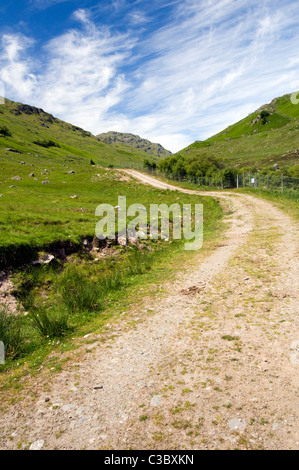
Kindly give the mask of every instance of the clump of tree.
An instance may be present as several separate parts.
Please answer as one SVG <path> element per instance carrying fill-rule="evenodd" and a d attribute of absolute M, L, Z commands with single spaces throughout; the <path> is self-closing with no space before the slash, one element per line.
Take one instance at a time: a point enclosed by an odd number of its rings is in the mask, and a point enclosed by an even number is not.
<path fill-rule="evenodd" d="M 269 115 L 270 117 L 270 113 L 267 111 L 263 110 L 261 113 L 261 117 L 263 125 L 264 125 L 268 123 L 267 118 Z"/>
<path fill-rule="evenodd" d="M 11 137 L 12 135 L 9 129 L 5 126 L 0 126 L 0 137 Z"/>
<path fill-rule="evenodd" d="M 56 147 L 60 148 L 60 145 L 57 143 L 51 140 L 43 139 L 45 140 L 39 140 L 32 142 L 35 144 L 45 148 Z"/>
<path fill-rule="evenodd" d="M 145 159 L 143 163 L 143 166 L 145 170 L 152 171 L 157 169 L 157 165 L 156 162 L 146 159 Z"/>
<path fill-rule="evenodd" d="M 199 156 L 188 158 L 180 154 L 178 154 L 166 158 L 161 161 L 158 166 L 159 171 L 163 173 L 172 175 L 174 178 L 181 179 L 186 178 L 192 182 L 197 182 L 200 177 L 207 177 L 211 178 L 220 175 L 222 170 L 224 167 L 223 163 L 218 160 L 214 157 L 203 154 Z"/>

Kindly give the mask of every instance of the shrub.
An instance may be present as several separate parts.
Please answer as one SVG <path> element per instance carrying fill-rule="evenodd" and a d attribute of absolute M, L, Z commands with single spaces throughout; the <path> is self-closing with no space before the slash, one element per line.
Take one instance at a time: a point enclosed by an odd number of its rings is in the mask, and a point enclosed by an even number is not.
<path fill-rule="evenodd" d="M 261 113 L 261 115 L 262 121 L 264 125 L 268 122 L 267 119 L 268 116 L 270 116 L 270 113 L 267 111 L 263 110 Z"/>
<path fill-rule="evenodd" d="M 0 126 L 0 137 L 11 137 L 12 135 L 8 128 L 5 126 Z"/>
<path fill-rule="evenodd" d="M 226 168 L 223 172 L 223 184 L 224 188 L 232 188 L 236 187 L 236 181 L 237 171 L 233 168 Z"/>
<path fill-rule="evenodd" d="M 62 297 L 63 302 L 67 309 L 70 313 L 81 312 L 85 310 L 90 311 L 100 307 L 101 303 L 101 293 L 102 293 L 100 285 L 87 277 L 78 266 L 70 265 L 65 270 L 58 278 L 56 286 L 58 291 Z"/>
<path fill-rule="evenodd" d="M 123 282 L 123 278 L 122 274 L 118 271 L 112 271 L 111 273 L 104 275 L 104 276 L 101 281 L 102 286 L 105 291 L 116 290 L 122 286 Z"/>
<path fill-rule="evenodd" d="M 128 258 L 125 269 L 128 275 L 134 275 L 143 274 L 151 269 L 151 262 L 147 253 L 144 252 L 136 249 Z"/>
<path fill-rule="evenodd" d="M 156 170 L 157 166 L 156 162 L 151 161 L 147 159 L 145 159 L 143 163 L 143 165 L 144 169 L 151 170 Z"/>
<path fill-rule="evenodd" d="M 51 140 L 38 140 L 33 142 L 35 144 L 41 146 L 45 148 L 56 147 L 60 148 L 60 145 L 57 143 Z"/>
<path fill-rule="evenodd" d="M 54 310 L 48 311 L 41 309 L 33 309 L 31 313 L 31 318 L 32 316 L 34 326 L 36 327 L 41 334 L 43 336 L 51 338 L 59 338 L 64 336 L 71 328 L 69 325 L 69 317 L 66 311 L 60 310 Z"/>
<path fill-rule="evenodd" d="M 21 355 L 23 348 L 23 344 L 24 344 L 21 332 L 20 322 L 18 317 L 14 315 L 8 314 L 6 307 L 0 309 L 0 340 L 4 343 L 5 349 L 5 357 L 13 359 Z"/>

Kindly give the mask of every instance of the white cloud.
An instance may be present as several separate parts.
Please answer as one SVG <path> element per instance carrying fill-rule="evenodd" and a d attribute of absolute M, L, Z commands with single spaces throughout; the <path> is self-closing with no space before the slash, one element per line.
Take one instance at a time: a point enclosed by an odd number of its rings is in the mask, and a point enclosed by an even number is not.
<path fill-rule="evenodd" d="M 57 4 L 71 1 L 73 0 L 31 0 L 30 3 L 32 6 L 33 7 L 37 9 L 42 10 Z"/>
<path fill-rule="evenodd" d="M 0 78 L 5 84 L 9 91 L 10 85 L 17 92 L 17 96 L 27 99 L 30 97 L 36 85 L 36 77 L 31 73 L 32 63 L 30 60 L 25 60 L 21 57 L 24 52 L 33 45 L 33 41 L 23 36 L 12 35 L 10 34 L 6 34 L 2 36 L 2 45 L 3 53 L 1 58 L 0 56 Z"/>
<path fill-rule="evenodd" d="M 84 25 L 83 30 L 71 30 L 47 43 L 41 56 L 45 58 L 35 66 L 36 73 L 32 72 L 33 64 L 30 59 L 29 47 L 33 44 L 29 39 L 18 35 L 4 36 L 2 41 L 3 45 L 3 52 L 0 58 L 0 78 L 6 85 L 7 95 L 40 107 L 68 121 L 81 126 L 94 132 L 99 131 L 101 123 L 105 118 L 105 114 L 110 108 L 118 103 L 120 96 L 128 86 L 123 75 L 118 68 L 126 59 L 133 42 L 126 35 L 110 36 L 108 29 L 97 29 L 90 20 L 88 14 L 80 8 L 73 16 Z"/>
<path fill-rule="evenodd" d="M 3 52 L 0 56 L 0 77 L 5 83 L 8 95 L 44 108 L 59 117 L 96 133 L 112 130 L 135 133 L 157 142 L 174 151 L 179 150 L 195 140 L 205 138 L 223 129 L 275 97 L 298 88 L 299 4 L 296 0 L 253 1 L 249 4 L 247 0 L 173 0 L 163 25 L 158 28 L 153 20 L 156 9 L 166 6 L 166 2 L 153 0 L 146 8 L 144 2 L 136 0 L 130 9 L 124 0 L 115 0 L 111 5 L 113 12 L 124 14 L 122 27 L 127 24 L 129 33 L 125 34 L 111 33 L 107 27 L 97 26 L 89 10 L 81 8 L 74 12 L 73 17 L 78 23 L 76 29 L 69 30 L 48 42 L 41 52 L 39 60 L 32 60 L 33 41 L 20 35 L 7 35 L 2 38 Z M 134 24 L 142 28 L 132 29 Z"/>

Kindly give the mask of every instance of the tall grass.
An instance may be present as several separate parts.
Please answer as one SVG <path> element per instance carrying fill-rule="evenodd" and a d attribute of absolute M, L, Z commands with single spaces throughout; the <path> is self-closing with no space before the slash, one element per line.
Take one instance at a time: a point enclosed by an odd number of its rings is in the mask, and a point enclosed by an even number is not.
<path fill-rule="evenodd" d="M 138 275 L 143 274 L 150 270 L 152 262 L 150 258 L 150 254 L 145 252 L 141 250 L 135 249 L 130 255 L 127 260 L 126 266 L 125 269 L 127 275 Z"/>
<path fill-rule="evenodd" d="M 22 354 L 24 347 L 24 343 L 23 338 L 21 332 L 20 322 L 18 317 L 13 315 L 8 314 L 7 308 L 3 306 L 0 310 L 0 340 L 4 343 L 5 349 L 5 354 L 6 358 L 14 359 Z"/>
<path fill-rule="evenodd" d="M 69 324 L 69 317 L 68 313 L 64 310 L 58 309 L 54 309 L 47 311 L 44 309 L 34 309 L 31 313 L 31 317 L 33 321 L 33 324 L 37 330 L 41 333 L 42 336 L 52 338 L 60 338 L 66 335 L 66 333 L 72 330 Z"/>
<path fill-rule="evenodd" d="M 55 287 L 56 287 L 57 291 L 61 296 L 63 304 L 67 309 L 69 313 L 81 312 L 85 310 L 90 311 L 100 308 L 102 303 L 102 290 L 100 284 L 94 280 L 91 279 L 83 272 L 82 267 L 74 265 L 69 265 L 57 279 Z"/>

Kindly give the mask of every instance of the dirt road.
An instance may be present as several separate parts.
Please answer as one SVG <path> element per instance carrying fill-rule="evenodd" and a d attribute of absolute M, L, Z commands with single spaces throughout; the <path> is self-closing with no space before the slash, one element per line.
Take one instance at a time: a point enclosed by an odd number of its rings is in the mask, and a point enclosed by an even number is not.
<path fill-rule="evenodd" d="M 8 407 L 1 419 L 0 449 L 32 448 L 58 449 L 299 449 L 299 400 L 298 393 L 299 361 L 298 264 L 297 226 L 292 219 L 269 203 L 250 196 L 224 193 L 217 193 L 232 209 L 231 214 L 226 217 L 227 231 L 219 243 L 208 256 L 200 252 L 194 253 L 193 265 L 182 267 L 174 282 L 167 282 L 159 292 L 145 299 L 131 315 L 135 318 L 134 327 L 126 328 L 126 316 L 116 338 L 101 345 L 94 334 L 90 339 L 89 353 L 82 356 L 82 361 L 69 364 L 47 385 L 38 378 L 33 395 Z M 127 174 L 162 189 L 171 187 L 167 184 L 129 169 Z"/>

